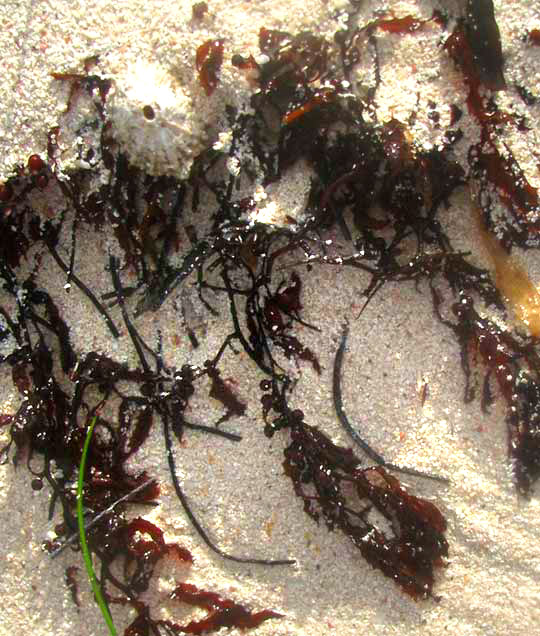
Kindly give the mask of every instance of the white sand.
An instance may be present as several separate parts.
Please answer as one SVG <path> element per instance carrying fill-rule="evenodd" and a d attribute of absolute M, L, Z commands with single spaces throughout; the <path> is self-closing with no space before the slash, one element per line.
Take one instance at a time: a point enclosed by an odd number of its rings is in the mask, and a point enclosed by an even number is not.
<path fill-rule="evenodd" d="M 182 619 L 188 613 L 165 599 L 175 580 L 188 581 L 259 609 L 270 608 L 286 614 L 285 620 L 267 622 L 251 633 L 255 636 L 399 635 L 533 636 L 540 621 L 539 495 L 526 502 L 518 500 L 508 470 L 504 405 L 498 400 L 488 418 L 476 402 L 465 405 L 458 347 L 451 333 L 433 318 L 430 296 L 403 284 L 385 286 L 353 327 L 343 370 L 346 406 L 369 441 L 392 461 L 447 475 L 453 481 L 448 488 L 410 477 L 405 480 L 417 495 L 432 500 L 448 518 L 449 566 L 437 573 L 435 591 L 442 601 L 413 602 L 379 572 L 372 569 L 342 535 L 317 525 L 304 514 L 280 465 L 287 435 L 278 433 L 270 442 L 263 434 L 258 400 L 260 376 L 245 356 L 227 353 L 223 365 L 225 377 L 242 377 L 238 395 L 249 403 L 246 416 L 227 423 L 228 428 L 244 435 L 240 445 L 188 432 L 185 446 L 176 453 L 180 477 L 200 519 L 221 547 L 236 554 L 272 558 L 296 558 L 297 566 L 270 568 L 226 562 L 209 551 L 189 524 L 171 488 L 159 433 L 136 456 L 137 466 L 146 466 L 162 485 L 161 505 L 148 516 L 166 531 L 167 540 L 178 540 L 193 552 L 196 564 L 188 571 L 164 562 L 151 600 L 156 612 Z M 51 70 L 81 71 L 80 59 L 102 53 L 104 70 L 121 74 L 135 59 L 151 59 L 179 76 L 197 104 L 206 103 L 194 77 L 195 47 L 210 37 L 225 37 L 226 45 L 222 84 L 197 117 L 209 117 L 218 129 L 222 96 L 244 102 L 249 91 L 228 63 L 233 52 L 256 53 L 259 27 L 319 31 L 330 37 L 337 27 L 333 14 L 340 1 L 209 2 L 210 12 L 200 25 L 191 22 L 191 2 L 131 1 L 29 2 L 5 3 L 0 9 L 0 49 L 5 53 L 0 91 L 0 174 L 7 174 L 14 161 L 24 162 L 30 153 L 46 151 L 46 133 L 65 107 L 66 90 L 47 77 Z M 66 553 L 52 561 L 39 547 L 56 523 L 47 521 L 48 492 L 32 493 L 28 471 L 8 464 L 0 467 L 1 589 L 0 634 L 30 634 L 34 636 L 103 635 L 107 632 L 89 592 L 80 554 Z M 412 36 L 379 35 L 383 82 L 378 100 L 381 121 L 394 116 L 405 122 L 412 111 L 419 111 L 413 134 L 424 143 L 437 143 L 440 134 L 427 117 L 427 100 L 437 101 L 444 132 L 451 102 L 463 103 L 466 93 L 458 72 L 437 45 L 441 32 L 434 28 Z M 316 265 L 310 274 L 304 273 L 303 318 L 324 328 L 321 334 L 301 329 L 299 338 L 319 354 L 324 373 L 320 378 L 303 362 L 293 404 L 338 443 L 348 443 L 335 418 L 331 398 L 331 370 L 343 317 L 360 305 L 366 280 L 357 271 Z M 507 83 L 524 83 L 536 94 L 540 94 L 540 49 L 527 48 L 520 39 L 527 28 L 540 28 L 540 10 L 529 1 L 495 3 L 506 59 Z M 66 295 L 58 268 L 46 258 L 40 276 L 72 326 L 72 340 L 79 351 L 94 349 L 112 352 L 119 360 L 135 361 L 127 336 L 112 344 L 106 327 L 76 290 Z M 224 297 L 212 299 L 222 318 L 205 317 L 206 336 L 200 331 L 202 347 L 193 352 L 169 300 L 155 322 L 140 320 L 136 324 L 152 343 L 158 326 L 162 329 L 167 360 L 200 364 L 231 329 Z M 532 131 L 512 134 L 509 141 L 532 183 L 540 181 L 534 154 L 540 132 L 540 105 L 526 110 L 514 91 L 504 98 L 526 112 Z M 78 248 L 77 273 L 94 288 L 111 288 L 101 268 L 110 245 L 106 238 L 88 232 Z M 445 223 L 458 249 L 472 249 L 479 264 L 484 261 L 470 216 L 467 194 L 457 193 Z M 223 411 L 202 384 L 191 403 L 193 421 L 214 422 Z M 64 581 L 64 568 L 77 563 L 82 608 L 76 610 Z M 431 1 L 387 3 L 399 14 L 431 15 Z M 17 404 L 6 368 L 0 368 L 2 409 L 10 413 Z M 468 146 L 478 140 L 478 128 L 465 111 L 461 124 L 468 141 L 459 147 L 464 163 Z M 417 391 L 421 377 L 429 381 L 429 395 L 423 408 Z M 540 283 L 539 255 L 530 252 L 527 263 Z M 379 3 L 365 2 L 360 15 L 367 21 Z M 128 613 L 114 608 L 115 621 L 122 628 Z M 368 58 L 358 77 L 371 68 Z"/>

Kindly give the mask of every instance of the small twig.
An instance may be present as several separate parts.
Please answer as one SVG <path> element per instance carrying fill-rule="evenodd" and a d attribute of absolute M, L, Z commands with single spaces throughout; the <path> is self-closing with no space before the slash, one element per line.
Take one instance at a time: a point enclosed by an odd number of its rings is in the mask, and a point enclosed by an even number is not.
<path fill-rule="evenodd" d="M 154 479 L 149 479 L 118 499 L 105 509 L 98 514 L 85 524 L 84 528 L 86 532 L 96 525 L 102 518 L 114 510 L 120 504 L 128 500 L 133 496 L 143 490 L 155 481 Z M 50 557 L 54 558 L 66 549 L 70 545 L 78 541 L 79 537 L 79 533 L 74 533 L 69 537 L 58 547 L 50 553 Z"/>

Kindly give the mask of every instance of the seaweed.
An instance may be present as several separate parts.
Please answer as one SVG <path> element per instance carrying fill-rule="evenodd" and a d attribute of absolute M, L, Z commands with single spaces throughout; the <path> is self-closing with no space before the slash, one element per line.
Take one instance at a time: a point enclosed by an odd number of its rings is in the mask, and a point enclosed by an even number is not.
<path fill-rule="evenodd" d="M 54 236 L 54 231 L 50 224 L 45 226 L 43 234 L 44 241 L 51 255 L 60 268 L 69 276 L 69 280 L 75 284 L 87 297 L 104 319 L 113 337 L 118 338 L 120 334 L 114 322 L 105 308 L 99 301 L 94 294 L 82 280 L 73 273 L 72 269 L 68 268 L 58 253 L 55 244 L 58 238 Z"/>
<path fill-rule="evenodd" d="M 528 32 L 527 37 L 528 41 L 531 45 L 536 46 L 540 46 L 540 29 L 532 29 Z"/>
<path fill-rule="evenodd" d="M 66 72 L 68 73 L 52 72 L 51 77 L 56 80 L 70 82 L 70 90 L 67 101 L 65 112 L 70 112 L 74 106 L 77 97 L 81 92 L 85 92 L 91 96 L 95 90 L 100 98 L 99 102 L 93 102 L 101 119 L 104 119 L 104 107 L 107 97 L 112 85 L 111 79 L 102 77 L 97 74 L 90 74 L 90 69 L 100 60 L 95 55 L 84 60 L 83 64 L 84 72 L 78 73 Z"/>
<path fill-rule="evenodd" d="M 227 382 L 222 379 L 219 369 L 211 364 L 207 368 L 207 373 L 212 381 L 209 396 L 220 401 L 226 409 L 226 413 L 220 418 L 216 424 L 218 426 L 234 416 L 240 417 L 244 415 L 246 410 L 246 404 L 240 401 Z"/>
<path fill-rule="evenodd" d="M 79 570 L 78 566 L 68 566 L 65 571 L 65 579 L 66 585 L 70 592 L 72 599 L 74 603 L 79 610 L 80 607 L 80 603 L 78 591 L 78 583 L 76 577 L 76 575 Z"/>
<path fill-rule="evenodd" d="M 140 517 L 128 520 L 125 514 L 127 502 L 153 505 L 160 489 L 144 471 L 132 476 L 125 468 L 126 461 L 145 441 L 152 427 L 154 409 L 160 412 L 166 424 L 168 411 L 180 415 L 193 391 L 193 376 L 186 372 L 185 379 L 177 373 L 173 390 L 158 399 L 153 396 L 153 386 L 170 380 L 155 375 L 148 366 L 133 370 L 102 355 L 93 353 L 64 367 L 65 372 L 75 368 L 71 376 L 72 395 L 62 392 L 51 375 L 52 353 L 41 338 L 28 357 L 32 364 L 27 374 L 27 358 L 12 357 L 14 377 L 25 398 L 17 413 L 5 422 L 17 447 L 16 460 L 24 456 L 28 465 L 35 454 L 44 455 L 44 468 L 38 474 L 46 479 L 53 489 L 52 510 L 56 499 L 61 501 L 64 517 L 57 539 L 47 543 L 45 547 L 53 557 L 69 545 L 75 546 L 74 515 L 75 498 L 69 486 L 81 456 L 84 435 L 77 416 L 81 409 L 89 414 L 96 413 L 111 399 L 120 397 L 116 424 L 96 416 L 96 428 L 107 433 L 97 435 L 89 448 L 88 460 L 90 467 L 84 480 L 85 505 L 92 513 L 92 519 L 84 523 L 89 547 L 101 561 L 101 571 L 98 583 L 109 603 L 116 602 L 121 598 L 144 607 L 137 599 L 148 588 L 157 562 L 167 556 L 189 563 L 193 560 L 188 551 L 178 544 L 166 544 L 161 529 Z M 272 612 L 252 615 L 235 605 L 227 620 L 224 606 L 218 622 L 247 625 L 273 616 Z M 116 385 L 120 381 L 139 384 L 142 396 L 120 393 Z M 119 580 L 112 572 L 113 563 L 124 561 L 124 580 Z M 36 316 L 27 309 L 27 337 L 31 346 L 29 328 L 37 325 Z M 62 478 L 53 477 L 52 463 L 62 467 Z M 124 597 L 115 597 L 105 588 L 109 585 L 120 591 Z M 249 562 L 272 563 L 268 560 L 235 559 Z M 217 616 L 206 623 L 209 627 L 218 620 Z M 57 334 L 59 340 L 66 340 L 66 333 Z M 98 402 L 93 391 L 92 387 L 98 388 Z M 68 582 L 72 587 L 72 571 Z M 68 351 L 67 341 L 62 345 Z M 195 519 L 195 528 L 201 528 Z"/>
<path fill-rule="evenodd" d="M 296 495 L 303 500 L 305 512 L 318 522 L 321 516 L 329 529 L 339 528 L 352 542 L 369 564 L 397 583 L 412 598 L 426 598 L 432 595 L 434 568 L 442 566 L 444 557 L 448 555 L 448 545 L 444 536 L 446 521 L 436 506 L 432 503 L 409 494 L 400 484 L 398 480 L 390 475 L 381 467 L 361 469 L 360 462 L 351 449 L 337 446 L 323 433 L 315 427 L 305 423 L 303 413 L 297 410 L 291 412 L 284 409 L 267 433 L 270 437 L 279 428 L 289 428 L 291 441 L 285 450 L 284 471 L 293 483 Z M 389 537 L 367 518 L 372 507 L 392 523 L 393 531 Z"/>
<path fill-rule="evenodd" d="M 503 56 L 499 30 L 497 24 L 492 0 L 468 0 L 467 5 L 465 23 L 465 31 L 467 42 L 473 54 L 472 60 L 478 76 L 484 85 L 494 91 L 505 90 L 506 84 L 503 73 L 504 60 Z"/>
<path fill-rule="evenodd" d="M 196 68 L 199 75 L 199 80 L 208 97 L 212 95 L 219 82 L 218 74 L 220 70 L 223 60 L 223 50 L 224 40 L 220 39 L 210 39 L 198 47 L 196 54 Z"/>
<path fill-rule="evenodd" d="M 348 324 L 344 324 L 343 335 L 338 349 L 336 354 L 333 373 L 333 394 L 336 413 L 341 424 L 353 441 L 363 450 L 365 454 L 377 464 L 400 473 L 416 476 L 420 476 L 447 484 L 450 483 L 448 479 L 414 469 L 396 465 L 388 462 L 364 440 L 350 422 L 343 405 L 341 386 L 341 371 L 343 360 L 349 329 Z"/>
<path fill-rule="evenodd" d="M 158 561 L 168 557 L 187 567 L 194 559 L 186 547 L 165 541 L 162 529 L 132 511 L 133 506 L 157 506 L 160 486 L 145 470 L 129 471 L 126 464 L 160 426 L 173 487 L 185 514 L 209 550 L 229 561 L 270 566 L 294 564 L 294 560 L 239 556 L 223 551 L 197 518 L 177 476 L 176 463 L 186 431 L 195 430 L 239 442 L 242 437 L 219 426 L 246 413 L 248 405 L 222 364 L 225 351 L 238 345 L 261 375 L 261 406 L 265 435 L 286 434 L 283 467 L 308 516 L 347 536 L 366 561 L 415 599 L 434 598 L 435 573 L 447 557 L 446 522 L 438 506 L 407 491 L 389 470 L 445 481 L 442 477 L 390 464 L 359 435 L 346 414 L 341 395 L 341 370 L 348 336 L 345 329 L 333 365 L 333 399 L 341 425 L 377 466 L 364 467 L 351 448 L 338 446 L 293 406 L 298 374 L 312 374 L 318 383 L 323 372 L 317 352 L 301 343 L 298 328 L 316 330 L 325 338 L 326 316 L 318 327 L 302 317 L 303 267 L 315 263 L 360 269 L 370 277 L 361 297 L 366 307 L 385 283 L 409 281 L 431 293 L 435 315 L 453 331 L 461 347 L 466 401 L 475 397 L 470 368 L 480 360 L 487 369 L 482 401 L 483 409 L 491 403 L 493 378 L 507 405 L 509 452 L 518 493 L 528 497 L 540 473 L 540 361 L 536 339 L 499 327 L 475 306 L 505 310 L 502 295 L 490 276 L 454 249 L 444 229 L 444 211 L 453 192 L 468 181 L 476 191 L 472 214 L 478 206 L 489 231 L 495 226 L 491 207 L 495 196 L 510 210 L 502 245 L 537 246 L 539 198 L 510 152 L 502 153 L 496 139 L 497 127 L 511 122 L 524 127 L 513 115 L 501 112 L 489 92 L 504 89 L 503 58 L 492 4 L 471 3 L 444 46 L 465 76 L 468 109 L 482 126 L 482 141 L 469 151 L 470 178 L 452 156 L 461 131 L 447 130 L 447 144 L 428 150 L 416 146 L 405 124 L 395 120 L 373 124 L 364 115 L 373 105 L 380 77 L 375 32 L 383 36 L 412 35 L 432 22 L 444 30 L 446 17 L 436 13 L 429 19 L 381 14 L 364 26 L 355 26 L 359 2 L 353 2 L 345 30 L 338 31 L 333 42 L 308 32 L 296 34 L 263 28 L 259 34 L 260 57 L 233 55 L 232 63 L 256 89 L 245 112 L 226 106 L 232 139 L 227 149 L 209 148 L 196 159 L 188 180 L 150 176 L 135 168 L 116 146 L 106 107 L 111 80 L 91 72 L 98 60 L 86 60 L 82 73 L 53 73 L 54 78 L 71 84 L 66 110 L 74 109 L 78 95 L 96 93 L 94 126 L 100 141 L 89 167 L 61 173 L 58 158 L 59 126 L 49 130 L 47 158 L 32 154 L 0 187 L 0 276 L 12 310 L 2 307 L 0 339 L 14 338 L 14 349 L 0 360 L 11 366 L 13 383 L 23 398 L 17 413 L 1 416 L 0 425 L 9 427 L 11 440 L 1 456 L 27 465 L 33 474 L 32 488 L 50 487 L 50 518 L 62 507 L 56 538 L 44 546 L 52 556 L 77 545 L 73 482 L 81 462 L 87 422 L 95 417 L 96 433 L 88 447 L 88 469 L 84 476 L 85 528 L 89 548 L 99 563 L 98 583 L 108 604 L 131 604 L 137 615 L 124 635 L 201 633 L 229 626 L 248 628 L 282 615 L 269 609 L 253 613 L 238 603 L 182 581 L 169 598 L 207 610 L 206 617 L 183 624 L 153 618 L 141 595 L 151 586 Z M 49 254 L 71 283 L 88 298 L 115 338 L 120 333 L 108 310 L 75 271 L 77 235 L 84 224 L 113 234 L 121 253 L 106 262 L 113 288 L 101 298 L 118 307 L 138 363 L 132 368 L 96 351 L 78 353 L 71 344 L 68 324 L 49 292 L 35 283 L 42 254 Z M 158 310 L 192 279 L 206 312 L 216 315 L 205 294 L 225 296 L 232 330 L 208 362 L 198 367 L 183 361 L 174 369 L 162 357 L 160 334 L 156 351 L 143 339 L 136 325 L 141 313 Z M 268 187 L 301 160 L 313 173 L 304 218 L 280 228 L 252 220 L 258 201 L 237 195 L 249 180 Z M 201 85 L 208 97 L 217 89 L 225 41 L 210 38 L 197 49 L 195 63 Z M 194 424 L 187 419 L 191 399 L 204 381 L 210 384 L 209 394 L 226 410 L 216 423 Z M 364 52 L 365 40 L 373 53 L 375 83 L 364 100 L 350 93 L 349 74 Z M 33 207 L 31 195 L 54 188 L 61 200 L 58 217 L 45 221 Z M 205 193 L 213 203 L 204 230 L 197 223 Z M 33 248 L 34 272 L 22 276 L 20 265 Z M 205 20 L 206 2 L 192 5 L 193 21 Z M 75 570 L 68 568 L 65 579 L 76 603 Z M 89 182 L 104 167 L 108 176 L 96 191 Z M 383 531 L 371 518 L 376 513 L 389 522 L 392 531 Z M 69 260 L 61 257 L 60 236 L 67 236 Z M 337 227 L 347 247 L 326 237 Z M 137 277 L 135 285 L 123 286 L 126 268 Z M 195 223 L 187 226 L 183 211 L 189 203 Z M 457 125 L 462 111 L 453 106 L 451 126 Z M 186 248 L 179 239 L 181 227 L 193 244 Z M 199 341 L 188 324 L 188 336 L 195 348 Z M 484 36 L 479 44 L 471 35 L 477 27 Z M 419 394 L 422 406 L 427 396 L 427 382 Z M 434 103 L 429 107 L 434 124 L 438 115 Z M 65 231 L 67 218 L 72 218 L 71 233 Z"/>
<path fill-rule="evenodd" d="M 142 634 L 162 634 L 160 627 L 164 628 L 164 633 L 168 636 L 177 636 L 181 634 L 203 634 L 217 631 L 224 627 L 237 627 L 244 629 L 257 627 L 263 622 L 270 619 L 281 618 L 281 614 L 268 610 L 253 613 L 243 606 L 229 599 L 224 599 L 215 593 L 199 589 L 195 585 L 186 583 L 179 583 L 170 595 L 170 599 L 207 610 L 207 615 L 204 619 L 190 621 L 189 623 L 181 625 L 168 620 L 152 618 L 147 607 L 140 603 L 133 604 L 138 613 L 136 618 L 125 631 L 125 636 L 138 636 Z"/>
<path fill-rule="evenodd" d="M 179 629 L 180 633 L 201 634 L 208 631 L 218 630 L 223 627 L 255 628 L 266 620 L 284 617 L 280 614 L 269 610 L 252 613 L 242 606 L 228 599 L 224 599 L 214 593 L 200 590 L 193 584 L 180 583 L 170 595 L 172 599 L 179 600 L 187 604 L 196 606 L 208 610 L 207 618 L 197 621 L 193 621 Z"/>
<path fill-rule="evenodd" d="M 481 361 L 487 369 L 486 384 L 490 377 L 494 377 L 507 406 L 508 451 L 511 461 L 513 476 L 519 493 L 529 498 L 533 484 L 540 476 L 540 357 L 533 340 L 529 338 L 518 338 L 500 327 L 496 323 L 480 316 L 475 309 L 473 298 L 463 293 L 458 302 L 453 305 L 456 322 L 443 320 L 455 333 L 461 346 L 463 367 L 466 379 L 465 396 L 466 402 L 474 398 L 475 387 L 471 384 L 471 366 Z"/>
<path fill-rule="evenodd" d="M 521 247 L 538 246 L 539 216 L 540 208 L 537 189 L 531 186 L 509 148 L 505 146 L 504 154 L 496 140 L 499 127 L 508 123 L 514 123 L 521 129 L 522 121 L 513 114 L 501 112 L 491 95 L 484 96 L 483 86 L 494 92 L 505 89 L 506 85 L 502 72 L 503 61 L 498 30 L 494 17 L 492 1 L 485 3 L 471 1 L 468 6 L 468 21 L 458 23 L 444 45 L 450 56 L 462 71 L 468 88 L 467 107 L 480 125 L 483 139 L 469 149 L 469 161 L 479 194 L 478 199 L 483 210 L 488 227 L 501 236 L 507 249 L 515 244 Z M 500 199 L 511 215 L 508 220 L 494 222 L 492 200 L 489 185 L 501 191 Z"/>

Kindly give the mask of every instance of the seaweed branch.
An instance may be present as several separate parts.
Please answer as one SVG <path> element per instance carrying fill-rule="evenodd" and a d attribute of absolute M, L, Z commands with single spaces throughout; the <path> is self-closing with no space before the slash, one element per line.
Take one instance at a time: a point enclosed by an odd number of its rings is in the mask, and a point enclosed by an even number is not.
<path fill-rule="evenodd" d="M 398 465 L 388 462 L 365 441 L 351 424 L 343 406 L 341 387 L 341 372 L 349 328 L 346 322 L 343 327 L 343 335 L 335 357 L 333 376 L 333 388 L 334 404 L 337 416 L 342 426 L 351 438 L 366 454 L 371 459 L 378 464 L 390 470 L 397 472 L 414 476 L 421 477 L 449 485 L 450 481 L 446 478 L 423 471 Z"/>

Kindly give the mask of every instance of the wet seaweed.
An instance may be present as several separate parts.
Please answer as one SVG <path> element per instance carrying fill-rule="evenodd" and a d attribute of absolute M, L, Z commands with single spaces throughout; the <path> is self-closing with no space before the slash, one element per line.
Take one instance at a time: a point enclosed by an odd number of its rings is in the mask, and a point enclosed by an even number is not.
<path fill-rule="evenodd" d="M 343 361 L 349 329 L 348 323 L 343 326 L 343 334 L 335 358 L 333 373 L 333 393 L 335 409 L 339 420 L 342 426 L 351 438 L 364 452 L 368 457 L 376 463 L 391 470 L 405 474 L 422 477 L 443 483 L 449 484 L 449 480 L 445 478 L 415 469 L 393 464 L 387 461 L 364 440 L 350 422 L 343 405 L 341 386 L 341 378 Z"/>
<path fill-rule="evenodd" d="M 495 17 L 493 2 L 489 0 L 468 0 L 464 25 L 467 42 L 473 54 L 472 59 L 478 76 L 484 85 L 494 91 L 505 90 L 506 84 L 503 73 L 503 67 L 504 61 L 498 26 Z"/>
<path fill-rule="evenodd" d="M 337 446 L 323 432 L 304 422 L 304 415 L 300 410 L 290 411 L 276 399 L 272 409 L 284 409 L 267 430 L 269 437 L 277 430 L 285 428 L 290 430 L 290 443 L 285 450 L 284 470 L 293 483 L 296 495 L 303 500 L 305 512 L 318 522 L 321 516 L 329 530 L 339 528 L 359 550 L 368 563 L 396 582 L 408 594 L 414 598 L 426 598 L 432 595 L 434 568 L 442 566 L 444 557 L 448 555 L 448 545 L 444 536 L 446 521 L 436 506 L 430 502 L 412 496 L 401 486 L 398 480 L 390 475 L 381 467 L 361 469 L 360 462 L 351 449 Z M 389 537 L 368 519 L 368 513 L 373 507 L 393 524 L 393 531 Z"/>
<path fill-rule="evenodd" d="M 270 619 L 282 618 L 281 614 L 268 610 L 257 612 L 252 612 L 243 606 L 229 599 L 224 599 L 215 593 L 199 589 L 195 585 L 186 583 L 179 583 L 168 598 L 208 611 L 206 617 L 199 620 L 194 620 L 182 625 L 168 620 L 152 618 L 148 608 L 140 603 L 133 604 L 138 613 L 137 617 L 126 630 L 125 636 L 137 636 L 141 634 L 165 634 L 165 636 L 178 636 L 182 634 L 201 634 L 214 632 L 219 630 L 223 627 L 237 627 L 244 629 L 257 627 L 263 622 Z"/>
<path fill-rule="evenodd" d="M 536 344 L 531 338 L 515 336 L 500 327 L 494 322 L 480 316 L 475 309 L 473 299 L 463 292 L 458 302 L 453 305 L 452 310 L 456 321 L 441 318 L 455 333 L 461 346 L 462 364 L 466 379 L 464 399 L 468 402 L 474 398 L 476 388 L 472 382 L 472 367 L 482 362 L 487 371 L 484 387 L 484 397 L 488 393 L 488 403 L 490 393 L 489 386 L 490 378 L 494 378 L 507 405 L 508 452 L 510 456 L 513 476 L 519 492 L 524 496 L 530 496 L 531 486 L 540 476 L 540 378 L 538 374 L 540 367 L 540 359 Z"/>
<path fill-rule="evenodd" d="M 219 82 L 218 74 L 220 70 L 223 60 L 223 53 L 224 41 L 221 39 L 210 39 L 198 47 L 196 54 L 196 68 L 199 75 L 199 80 L 207 95 L 210 96 L 215 90 Z"/>
<path fill-rule="evenodd" d="M 435 315 L 451 329 L 461 347 L 466 401 L 475 397 L 470 368 L 481 361 L 487 369 L 482 406 L 493 400 L 493 379 L 507 404 L 509 454 L 518 491 L 527 497 L 540 474 L 540 362 L 537 341 L 514 330 L 503 330 L 476 308 L 505 310 L 501 294 L 489 275 L 454 249 L 444 229 L 444 211 L 454 190 L 470 182 L 487 226 L 502 235 L 504 247 L 535 247 L 538 242 L 538 196 L 509 150 L 503 154 L 496 138 L 498 125 L 520 124 L 512 114 L 502 112 L 484 89 L 503 89 L 502 54 L 492 6 L 469 1 L 467 18 L 458 22 L 443 46 L 463 73 L 468 92 L 467 106 L 482 128 L 482 142 L 470 150 L 471 175 L 467 177 L 452 155 L 460 130 L 449 130 L 446 144 L 430 151 L 417 147 L 404 124 L 396 120 L 377 124 L 364 117 L 372 108 L 380 78 L 374 33 L 412 35 L 432 23 L 445 30 L 446 17 L 378 16 L 367 24 L 354 26 L 359 3 L 351 3 L 348 25 L 330 42 L 314 34 L 261 29 L 258 43 L 262 57 L 233 55 L 232 63 L 256 88 L 248 112 L 226 107 L 232 141 L 226 151 L 210 148 L 195 161 L 188 180 L 150 176 L 131 165 L 117 147 L 105 107 L 111 82 L 94 71 L 97 60 L 88 60 L 82 73 L 54 73 L 53 78 L 71 84 L 66 110 L 75 109 L 78 97 L 97 94 L 95 120 L 100 146 L 91 167 L 63 173 L 58 160 L 58 126 L 50 130 L 47 160 L 34 154 L 0 186 L 0 272 L 7 301 L 1 309 L 1 339 L 13 338 L 13 351 L 2 358 L 23 401 L 16 413 L 3 415 L 0 424 L 9 427 L 11 440 L 1 455 L 32 470 L 36 489 L 46 483 L 51 491 L 50 518 L 61 508 L 57 537 L 44 546 L 53 556 L 69 546 L 77 551 L 75 499 L 71 486 L 80 465 L 87 421 L 97 418 L 84 484 L 88 546 L 99 562 L 98 582 L 109 605 L 130 604 L 138 614 L 124 635 L 201 633 L 227 626 L 252 627 L 281 615 L 268 609 L 253 613 L 236 602 L 179 582 L 170 598 L 208 610 L 205 618 L 182 625 L 154 618 L 140 596 L 150 587 L 158 561 L 170 557 L 187 566 L 194 559 L 182 545 L 166 543 L 161 529 L 140 516 L 132 517 L 133 506 L 157 506 L 160 487 L 146 471 L 131 472 L 125 465 L 160 424 L 172 484 L 185 513 L 207 547 L 221 557 L 240 563 L 284 566 L 293 560 L 240 557 L 223 551 L 195 515 L 177 477 L 176 459 L 188 428 L 240 442 L 240 436 L 217 426 L 246 413 L 245 399 L 222 365 L 224 351 L 239 346 L 263 376 L 260 401 L 266 436 L 287 435 L 283 467 L 308 515 L 347 537 L 367 561 L 414 598 L 434 598 L 435 573 L 448 554 L 445 517 L 433 503 L 410 494 L 388 470 L 446 480 L 392 464 L 359 437 L 343 408 L 340 381 L 347 332 L 338 347 L 333 374 L 334 403 L 340 422 L 377 467 L 364 467 L 351 449 L 335 445 L 325 433 L 304 421 L 304 414 L 292 406 L 299 373 L 323 374 L 317 353 L 300 341 L 299 328 L 318 330 L 325 338 L 326 319 L 313 326 L 302 316 L 303 267 L 315 263 L 360 269 L 371 278 L 361 298 L 367 304 L 387 282 L 410 282 L 431 294 Z M 108 311 L 75 272 L 77 235 L 84 225 L 112 232 L 123 255 L 107 259 L 113 289 L 103 299 L 117 304 L 139 363 L 132 368 L 98 352 L 79 353 L 71 345 L 68 325 L 48 291 L 37 286 L 35 273 L 22 274 L 21 263 L 31 256 L 37 271 L 42 253 L 47 254 L 90 301 L 115 338 L 119 332 Z M 146 344 L 137 329 L 137 316 L 159 308 L 192 282 L 207 312 L 217 313 L 206 298 L 225 297 L 232 331 L 206 365 L 168 368 L 160 350 Z M 301 160 L 313 171 L 305 216 L 282 228 L 253 221 L 258 202 L 236 195 L 243 182 L 263 173 L 262 186 L 276 182 Z M 217 94 L 225 41 L 216 38 L 198 47 L 195 63 L 205 94 Z M 225 411 L 216 423 L 192 424 L 185 413 L 203 378 L 210 383 L 209 396 L 222 404 Z M 350 93 L 350 73 L 368 49 L 373 55 L 375 83 L 363 99 Z M 61 215 L 46 222 L 33 207 L 31 195 L 55 188 L 62 198 Z M 203 229 L 185 222 L 185 206 L 197 219 L 203 192 L 216 201 Z M 478 27 L 496 54 L 490 59 L 470 34 Z M 510 213 L 504 224 L 494 223 L 493 202 L 501 202 Z M 88 182 L 104 166 L 110 177 L 95 191 Z M 369 514 L 376 511 L 390 523 L 392 531 L 383 532 Z M 327 231 L 338 227 L 346 246 L 326 240 Z M 193 5 L 193 21 L 205 20 L 206 2 Z M 69 260 L 61 258 L 58 246 L 61 233 L 69 244 Z M 180 227 L 193 243 L 180 257 Z M 75 571 L 70 569 L 66 581 L 76 599 Z M 137 277 L 135 285 L 122 286 L 127 268 Z M 451 126 L 458 124 L 461 112 L 454 107 Z M 197 343 L 193 330 L 187 331 L 194 348 Z M 64 219 L 73 218 L 69 233 Z M 239 170 L 229 170 L 233 158 Z"/>
<path fill-rule="evenodd" d="M 502 72 L 502 54 L 497 25 L 495 21 L 492 2 L 469 2 L 468 14 L 469 22 L 459 22 L 444 44 L 445 49 L 461 71 L 468 90 L 467 103 L 469 112 L 480 124 L 482 132 L 480 143 L 470 146 L 469 161 L 475 186 L 479 192 L 478 199 L 489 229 L 501 237 L 504 245 L 509 250 L 513 244 L 523 248 L 538 246 L 540 204 L 537 190 L 531 186 L 510 149 L 497 142 L 499 127 L 513 123 L 518 129 L 522 128 L 522 120 L 514 114 L 500 111 L 493 94 L 506 86 Z M 508 218 L 496 220 L 493 210 L 495 200 L 501 202 L 509 212 Z M 495 188 L 501 193 L 497 198 L 492 192 Z M 484 37 L 477 37 L 476 32 L 479 28 Z M 488 95 L 483 94 L 487 87 Z"/>

